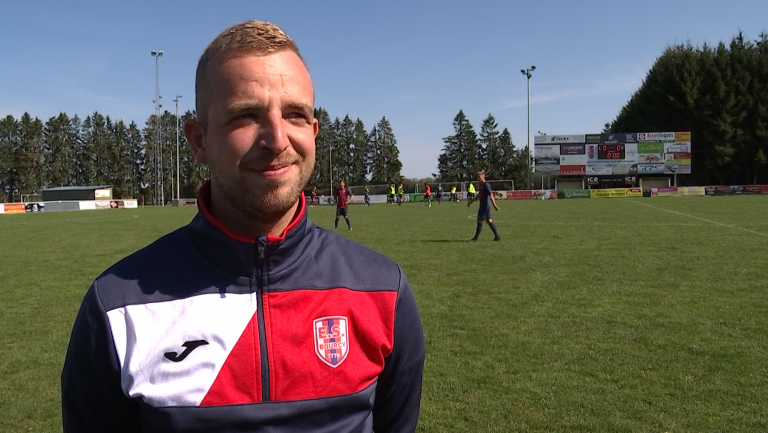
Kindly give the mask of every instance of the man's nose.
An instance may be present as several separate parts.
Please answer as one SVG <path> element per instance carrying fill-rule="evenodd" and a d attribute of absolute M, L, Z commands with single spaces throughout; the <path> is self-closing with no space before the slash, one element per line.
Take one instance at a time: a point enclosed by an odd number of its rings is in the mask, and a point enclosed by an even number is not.
<path fill-rule="evenodd" d="M 271 149 L 277 154 L 282 153 L 289 145 L 289 141 L 285 133 L 284 120 L 281 112 L 269 112 L 262 120 L 258 138 L 260 146 L 266 147 Z"/>

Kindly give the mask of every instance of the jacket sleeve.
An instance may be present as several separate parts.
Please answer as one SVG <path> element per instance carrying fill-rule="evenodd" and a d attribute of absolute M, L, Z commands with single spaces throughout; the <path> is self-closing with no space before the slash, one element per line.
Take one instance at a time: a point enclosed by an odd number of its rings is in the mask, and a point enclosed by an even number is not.
<path fill-rule="evenodd" d="M 61 377 L 63 431 L 67 433 L 74 432 L 139 432 L 138 410 L 135 402 L 124 395 L 121 386 L 120 365 L 114 345 L 107 316 L 99 299 L 95 282 L 86 294 L 74 324 Z"/>
<path fill-rule="evenodd" d="M 395 309 L 394 340 L 392 352 L 385 361 L 384 369 L 378 378 L 373 413 L 373 426 L 375 432 L 413 432 L 416 428 L 419 414 L 423 371 L 425 356 L 425 344 L 421 321 L 413 293 L 402 270 L 398 267 L 400 274 L 400 286 Z"/>

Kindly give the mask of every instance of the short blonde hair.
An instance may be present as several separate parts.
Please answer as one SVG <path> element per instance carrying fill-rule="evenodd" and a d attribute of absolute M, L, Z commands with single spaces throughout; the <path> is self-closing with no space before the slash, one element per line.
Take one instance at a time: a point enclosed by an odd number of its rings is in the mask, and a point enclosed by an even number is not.
<path fill-rule="evenodd" d="M 197 119 L 205 125 L 207 118 L 208 89 L 206 83 L 208 69 L 215 59 L 220 57 L 227 58 L 245 55 L 263 56 L 282 51 L 290 51 L 295 53 L 302 61 L 306 65 L 294 41 L 279 27 L 271 23 L 262 21 L 248 21 L 231 26 L 220 33 L 206 48 L 198 62 L 195 83 L 195 99 Z"/>

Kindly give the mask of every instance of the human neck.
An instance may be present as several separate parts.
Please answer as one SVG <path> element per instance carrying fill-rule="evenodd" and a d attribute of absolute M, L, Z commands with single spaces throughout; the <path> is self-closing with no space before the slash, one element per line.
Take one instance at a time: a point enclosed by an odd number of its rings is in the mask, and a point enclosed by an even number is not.
<path fill-rule="evenodd" d="M 276 218 L 268 220 L 256 220 L 248 215 L 244 212 L 225 199 L 224 195 L 220 192 L 212 185 L 211 189 L 210 204 L 210 213 L 230 230 L 238 234 L 256 237 L 266 235 L 281 236 L 285 230 L 290 224 L 298 210 L 300 200 L 298 200 L 282 215 Z"/>

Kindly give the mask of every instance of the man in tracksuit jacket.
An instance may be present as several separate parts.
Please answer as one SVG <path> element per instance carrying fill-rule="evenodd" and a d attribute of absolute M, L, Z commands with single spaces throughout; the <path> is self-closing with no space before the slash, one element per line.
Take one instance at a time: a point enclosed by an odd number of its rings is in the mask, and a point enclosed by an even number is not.
<path fill-rule="evenodd" d="M 167 235 L 109 268 L 95 280 L 86 294 L 74 324 L 62 374 L 62 410 L 64 432 L 413 432 L 418 418 L 425 347 L 416 301 L 400 266 L 379 254 L 309 222 L 302 190 L 314 166 L 314 138 L 319 127 L 312 113 L 313 91 L 307 70 L 292 41 L 276 25 L 249 21 L 229 28 L 213 41 L 201 58 L 196 81 L 197 118 L 185 123 L 185 134 L 196 160 L 209 165 L 211 177 L 198 191 L 198 213 L 190 224 Z"/>

